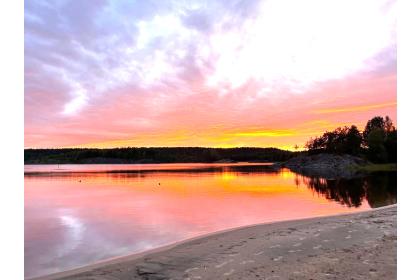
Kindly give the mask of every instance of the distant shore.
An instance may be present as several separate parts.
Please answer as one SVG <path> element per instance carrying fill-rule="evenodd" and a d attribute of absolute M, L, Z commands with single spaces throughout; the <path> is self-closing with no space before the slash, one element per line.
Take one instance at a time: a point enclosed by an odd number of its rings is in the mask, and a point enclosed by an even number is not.
<path fill-rule="evenodd" d="M 335 279 L 396 279 L 397 206 L 393 205 L 357 213 L 256 225 L 215 233 L 181 242 L 151 251 L 119 258 L 73 270 L 42 277 L 36 279 L 164 279 Z"/>
<path fill-rule="evenodd" d="M 154 164 L 159 163 L 202 163 L 253 162 L 279 162 L 287 160 L 299 153 L 273 148 L 240 147 L 236 148 L 215 148 L 193 147 L 139 147 L 125 148 L 109 148 L 105 149 L 91 148 L 41 149 L 24 149 L 24 163 L 27 164 L 145 164 L 150 163 Z"/>

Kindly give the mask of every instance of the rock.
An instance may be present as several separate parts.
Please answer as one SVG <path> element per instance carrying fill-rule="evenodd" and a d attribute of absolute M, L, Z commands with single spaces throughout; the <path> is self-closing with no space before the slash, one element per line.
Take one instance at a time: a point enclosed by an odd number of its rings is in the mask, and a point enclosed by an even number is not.
<path fill-rule="evenodd" d="M 345 178 L 351 178 L 364 175 L 354 167 L 367 164 L 369 163 L 365 160 L 355 156 L 347 155 L 325 154 L 318 154 L 314 155 L 301 155 L 291 159 L 280 165 L 289 169 L 294 172 L 309 176 L 323 177 L 328 179 Z"/>

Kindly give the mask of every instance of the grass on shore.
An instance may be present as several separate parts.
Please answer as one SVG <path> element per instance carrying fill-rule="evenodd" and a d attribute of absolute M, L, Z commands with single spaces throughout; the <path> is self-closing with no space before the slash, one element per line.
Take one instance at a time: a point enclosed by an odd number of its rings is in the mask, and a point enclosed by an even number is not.
<path fill-rule="evenodd" d="M 385 164 L 371 164 L 355 166 L 355 170 L 360 171 L 369 172 L 388 171 L 397 171 L 397 163 L 387 163 Z"/>

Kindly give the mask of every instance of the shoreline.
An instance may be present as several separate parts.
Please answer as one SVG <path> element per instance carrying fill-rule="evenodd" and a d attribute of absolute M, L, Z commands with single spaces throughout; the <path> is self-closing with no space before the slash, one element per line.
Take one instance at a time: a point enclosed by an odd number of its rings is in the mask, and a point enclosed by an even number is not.
<path fill-rule="evenodd" d="M 296 220 L 278 221 L 242 226 L 218 231 L 182 240 L 142 252 L 116 257 L 100 261 L 84 266 L 65 271 L 37 277 L 24 279 L 37 280 L 68 279 L 92 279 L 88 277 L 98 274 L 104 276 L 108 274 L 112 275 L 117 274 L 123 270 L 130 274 L 135 273 L 141 279 L 142 274 L 139 270 L 139 266 L 146 266 L 144 274 L 150 275 L 143 279 L 164 279 L 166 278 L 150 277 L 158 273 L 163 273 L 161 268 L 156 272 L 151 272 L 146 260 L 154 257 L 168 259 L 166 255 L 170 255 L 179 248 L 186 247 L 201 256 L 200 248 L 194 248 L 196 244 L 203 244 L 220 239 L 228 239 L 223 242 L 227 247 L 230 241 L 229 237 L 239 235 L 245 237 L 253 235 L 257 232 L 265 232 L 272 228 L 279 230 L 294 229 L 298 226 L 318 225 L 316 231 L 321 231 L 323 223 L 348 223 L 349 217 L 358 218 L 365 216 L 373 216 L 386 212 L 395 212 L 395 222 L 396 218 L 397 204 L 386 206 L 353 213 L 348 213 L 325 216 L 320 216 L 300 219 Z M 187 269 L 182 271 L 182 268 L 171 265 L 171 271 L 185 276 Z M 285 246 L 290 245 L 286 240 L 293 236 L 293 231 L 287 235 L 283 235 L 286 242 Z M 123 273 L 119 279 L 133 279 Z M 178 253 L 174 257 L 182 258 L 186 256 Z M 259 240 L 255 237 L 247 237 L 250 239 Z M 301 236 L 299 240 L 304 240 L 307 238 Z M 205 268 L 207 261 L 202 262 Z M 199 270 L 196 266 L 192 271 Z M 297 249 L 296 252 L 300 252 L 304 250 Z M 206 253 L 213 255 L 213 251 Z M 232 275 L 236 270 L 232 268 Z M 220 244 L 220 249 L 225 245 Z M 287 259 L 281 255 L 281 259 Z M 228 279 L 235 279 L 232 276 Z M 255 264 L 255 259 L 251 263 Z M 246 260 L 241 262 L 245 264 Z M 245 268 L 244 265 L 239 268 Z M 247 251 L 244 246 L 243 250 Z M 362 235 L 360 239 L 364 239 Z M 225 272 L 224 276 L 228 276 Z M 275 247 L 276 245 L 270 247 Z"/>
<path fill-rule="evenodd" d="M 246 162 L 224 163 L 207 163 L 197 162 L 195 163 L 167 163 L 123 164 L 63 164 L 60 166 L 78 166 L 82 165 L 87 167 L 92 166 L 99 166 L 102 168 L 96 169 L 85 169 L 85 170 L 66 168 L 58 168 L 42 170 L 42 168 L 37 170 L 29 169 L 29 167 L 40 166 L 44 167 L 47 166 L 57 166 L 57 164 L 25 164 L 24 167 L 28 169 L 24 171 L 24 176 L 60 175 L 75 174 L 79 175 L 97 173 L 95 174 L 106 173 L 112 174 L 117 173 L 146 173 L 159 171 L 160 172 L 174 172 L 172 173 L 189 171 L 196 172 L 208 172 L 209 169 L 222 167 L 274 167 L 276 163 L 270 162 Z M 156 166 L 156 165 L 169 167 L 165 169 L 151 168 L 149 166 Z M 104 167 L 114 166 L 114 168 L 105 169 Z M 131 167 L 135 166 L 138 168 L 127 168 L 127 165 Z M 121 166 L 126 168 L 124 169 L 117 169 Z"/>

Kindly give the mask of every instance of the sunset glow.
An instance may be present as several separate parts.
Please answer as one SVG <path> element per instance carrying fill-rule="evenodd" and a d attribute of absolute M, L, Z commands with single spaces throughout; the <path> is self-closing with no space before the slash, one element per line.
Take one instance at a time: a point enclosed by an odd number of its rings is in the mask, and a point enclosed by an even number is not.
<path fill-rule="evenodd" d="M 367 120 L 376 115 L 389 115 L 396 126 L 396 1 L 329 0 L 193 1 L 107 1 L 26 1 L 25 6 L 25 148 L 77 147 L 155 147 L 170 146 L 237 147 L 243 146 L 262 147 L 275 147 L 292 150 L 296 144 L 301 150 L 307 140 L 326 131 L 340 126 L 356 124 L 362 130 Z"/>

